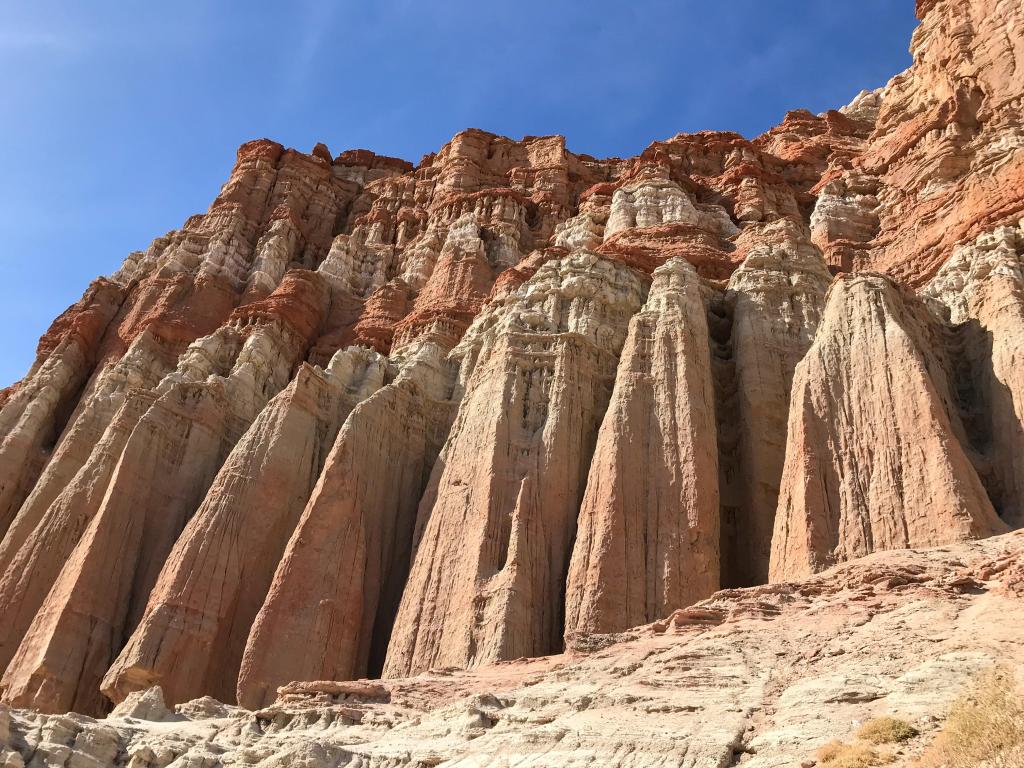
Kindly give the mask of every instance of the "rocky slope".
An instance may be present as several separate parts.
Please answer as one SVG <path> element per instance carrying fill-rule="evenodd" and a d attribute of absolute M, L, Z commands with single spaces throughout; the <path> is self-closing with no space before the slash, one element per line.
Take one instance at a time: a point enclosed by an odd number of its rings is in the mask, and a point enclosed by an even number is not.
<path fill-rule="evenodd" d="M 598 159 L 572 152 L 561 137 L 510 139 L 470 129 L 415 165 L 364 150 L 298 152 L 265 139 L 244 144 L 228 182 L 209 209 L 129 258 L 52 323 L 25 378 L 0 395 L 0 701 L 29 710 L 96 714 L 157 683 L 171 705 L 205 696 L 259 710 L 292 681 L 331 680 L 354 696 L 425 696 L 437 680 L 477 682 L 506 674 L 500 662 L 585 648 L 727 589 L 795 579 L 885 550 L 946 545 L 1005 533 L 1024 524 L 1024 182 L 1024 9 L 1007 0 L 918 0 L 913 66 L 884 87 L 823 116 L 797 110 L 757 139 L 709 131 L 656 142 L 635 158 Z M 661 741 L 662 762 L 718 764 L 743 742 L 749 687 L 704 720 L 662 701 L 681 726 L 711 728 L 690 746 Z M 190 733 L 264 729 L 231 713 Z M 423 674 L 423 681 L 346 688 L 341 681 Z M 598 653 L 571 674 L 612 675 Z M 730 690 L 738 684 L 716 668 L 706 685 Z M 551 660 L 518 665 L 557 680 Z M 704 607 L 678 621 L 718 622 Z M 492 671 L 437 677 L 444 668 Z M 487 703 L 470 730 L 494 718 Z M 619 762 L 634 765 L 623 735 Z M 612 685 L 602 696 L 634 696 Z"/>
<path fill-rule="evenodd" d="M 848 740 L 861 723 L 878 716 L 895 716 L 913 725 L 921 735 L 891 751 L 894 766 L 909 766 L 935 733 L 951 703 L 973 676 L 999 662 L 1024 667 L 1024 533 L 1017 533 L 928 551 L 880 552 L 803 581 L 720 592 L 663 620 L 615 634 L 592 634 L 563 654 L 512 661 L 465 671 L 443 669 L 405 680 L 294 683 L 283 687 L 275 700 L 252 712 L 204 698 L 168 708 L 158 688 L 130 695 L 106 720 L 0 709 L 0 764 L 7 766 L 129 766 L 139 768 L 202 766 L 483 766 L 652 766 L 782 768 L 814 764 L 816 750 L 832 740 Z"/>

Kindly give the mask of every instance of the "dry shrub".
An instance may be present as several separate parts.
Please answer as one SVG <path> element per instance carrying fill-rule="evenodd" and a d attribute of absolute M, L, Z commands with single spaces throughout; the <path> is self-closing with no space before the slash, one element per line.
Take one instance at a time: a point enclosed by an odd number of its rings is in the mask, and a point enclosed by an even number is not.
<path fill-rule="evenodd" d="M 941 730 L 918 764 L 919 768 L 1024 768 L 1024 706 L 1017 690 L 1013 673 L 1005 667 L 998 667 L 980 676 L 967 694 L 955 702 Z"/>
<path fill-rule="evenodd" d="M 867 721 L 857 732 L 857 737 L 877 745 L 898 743 L 906 741 L 917 735 L 918 731 L 908 723 L 897 718 L 885 716 Z"/>
<path fill-rule="evenodd" d="M 833 741 L 820 748 L 817 753 L 817 758 L 819 765 L 829 768 L 866 768 L 883 765 L 892 761 L 890 756 L 881 754 L 871 746 L 857 743 L 849 744 Z"/>

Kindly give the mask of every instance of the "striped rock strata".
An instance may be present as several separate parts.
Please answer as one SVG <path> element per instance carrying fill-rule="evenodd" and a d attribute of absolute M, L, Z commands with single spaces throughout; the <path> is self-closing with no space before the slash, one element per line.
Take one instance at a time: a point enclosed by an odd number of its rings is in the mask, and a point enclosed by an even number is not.
<path fill-rule="evenodd" d="M 707 131 L 656 141 L 636 157 L 600 159 L 571 152 L 562 136 L 506 138 L 471 128 L 415 165 L 365 150 L 300 152 L 263 139 L 243 144 L 229 179 L 212 205 L 99 279 L 48 329 L 29 373 L 0 396 L 0 699 L 27 708 L 96 714 L 158 682 L 171 705 L 209 694 L 251 707 L 268 706 L 291 681 L 424 674 L 439 666 L 473 667 L 588 645 L 728 588 L 799 577 L 879 550 L 960 542 L 1024 524 L 1021 219 L 1024 212 L 1023 9 L 1005 0 L 919 0 L 912 66 L 885 86 L 821 116 L 797 109 L 759 138 Z M 733 757 L 693 746 L 712 763 Z"/>

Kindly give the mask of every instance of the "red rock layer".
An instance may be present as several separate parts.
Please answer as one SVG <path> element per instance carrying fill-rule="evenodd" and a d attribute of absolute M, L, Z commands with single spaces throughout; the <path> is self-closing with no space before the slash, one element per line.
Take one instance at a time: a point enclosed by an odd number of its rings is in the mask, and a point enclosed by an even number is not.
<path fill-rule="evenodd" d="M 849 170 L 835 167 L 828 176 L 854 179 L 859 187 L 870 185 L 872 215 L 878 218 L 875 231 L 857 240 L 852 267 L 883 270 L 912 285 L 920 285 L 935 274 L 956 244 L 965 243 L 997 225 L 1016 221 L 1024 212 L 1024 167 L 1020 156 L 1022 78 L 1024 74 L 1024 38 L 1005 32 L 1021 22 L 1021 7 L 991 0 L 941 0 L 916 6 L 922 22 L 912 38 L 913 67 L 892 80 L 882 94 L 874 132 L 862 153 L 855 157 Z"/>

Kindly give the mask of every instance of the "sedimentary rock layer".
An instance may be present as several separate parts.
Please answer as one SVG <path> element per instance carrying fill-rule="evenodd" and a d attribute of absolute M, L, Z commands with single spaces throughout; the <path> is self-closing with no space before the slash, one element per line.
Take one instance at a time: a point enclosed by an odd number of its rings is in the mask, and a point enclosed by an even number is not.
<path fill-rule="evenodd" d="M 722 507 L 721 568 L 724 586 L 750 586 L 767 581 L 772 535 L 787 441 L 787 418 L 793 373 L 815 336 L 830 278 L 820 252 L 808 242 L 804 229 L 785 219 L 755 232 L 755 244 L 731 277 L 721 302 L 722 315 L 711 319 L 717 326 L 716 340 L 719 411 L 720 474 Z"/>
<path fill-rule="evenodd" d="M 242 145 L 230 177 L 208 210 L 130 256 L 52 323 L 28 374 L 0 394 L 0 699 L 44 710 L 99 712 L 158 681 L 171 704 L 204 694 L 261 707 L 293 680 L 408 674 L 548 653 L 667 614 L 721 586 L 740 587 L 799 576 L 877 551 L 985 536 L 1024 524 L 1024 272 L 1021 267 L 1024 164 L 1022 6 L 999 0 L 920 0 L 911 67 L 884 86 L 820 115 L 796 109 L 758 138 L 708 131 L 657 140 L 636 157 L 600 159 L 570 151 L 562 136 L 508 138 L 468 129 L 416 164 L 362 150 L 301 152 L 262 138 Z"/>
<path fill-rule="evenodd" d="M 238 679 L 238 701 L 246 706 L 260 706 L 272 700 L 278 687 L 296 679 L 353 679 L 379 673 L 390 627 L 395 615 L 410 557 L 417 505 L 455 411 L 448 401 L 450 377 L 443 360 L 445 349 L 423 342 L 394 381 L 357 406 L 340 433 L 309 502 L 285 550 L 266 599 L 251 629 Z"/>
<path fill-rule="evenodd" d="M 102 279 L 92 285 L 80 301 L 57 319 L 40 342 L 38 359 L 22 383 L 10 396 L 0 412 L 0 536 L 7 531 L 21 504 L 32 489 L 46 461 L 48 452 L 56 441 L 63 427 L 62 421 L 74 407 L 75 399 L 95 362 L 99 344 L 108 325 L 119 309 L 124 297 L 121 286 Z"/>
<path fill-rule="evenodd" d="M 173 700 L 182 700 L 212 692 L 225 701 L 233 700 L 236 679 L 249 630 L 266 595 L 278 561 L 316 481 L 335 435 L 354 405 L 383 384 L 384 361 L 374 353 L 354 348 L 337 354 L 326 372 L 304 365 L 286 389 L 268 404 L 225 461 L 203 502 L 175 545 L 149 598 L 144 617 L 104 679 L 104 692 L 118 702 L 128 691 L 162 683 Z"/>
<path fill-rule="evenodd" d="M 844 276 L 831 287 L 822 323 L 807 355 L 798 366 L 793 386 L 786 460 L 773 541 L 770 576 L 774 580 L 800 578 L 829 565 L 881 550 L 930 546 L 992 535 L 1005 531 L 964 449 L 965 435 L 950 384 L 950 373 L 943 349 L 942 330 L 923 304 L 881 275 Z"/>
<path fill-rule="evenodd" d="M 968 395 L 964 408 L 964 421 L 970 447 L 983 456 L 981 474 L 995 507 L 1005 521 L 1016 527 L 1024 525 L 1024 368 L 1020 365 L 1024 357 L 1024 268 L 1021 263 L 1024 240 L 1020 226 L 1010 226 L 997 229 L 958 249 L 926 288 L 924 292 L 947 304 L 957 341 L 958 387 Z"/>
<path fill-rule="evenodd" d="M 615 378 L 615 388 L 601 426 L 578 521 L 578 530 L 566 587 L 565 633 L 617 632 L 655 619 L 676 606 L 692 604 L 719 588 L 719 505 L 714 393 L 704 291 L 694 268 L 681 259 L 672 259 L 654 271 L 652 288 L 642 309 L 633 317 Z"/>
<path fill-rule="evenodd" d="M 472 366 L 458 415 L 420 507 L 421 532 L 388 650 L 384 675 L 401 676 L 439 666 L 469 666 L 558 650 L 562 629 L 562 591 L 587 470 L 629 319 L 641 303 L 644 282 L 629 268 L 584 252 L 546 263 L 519 290 L 483 313 L 456 353 Z"/>

